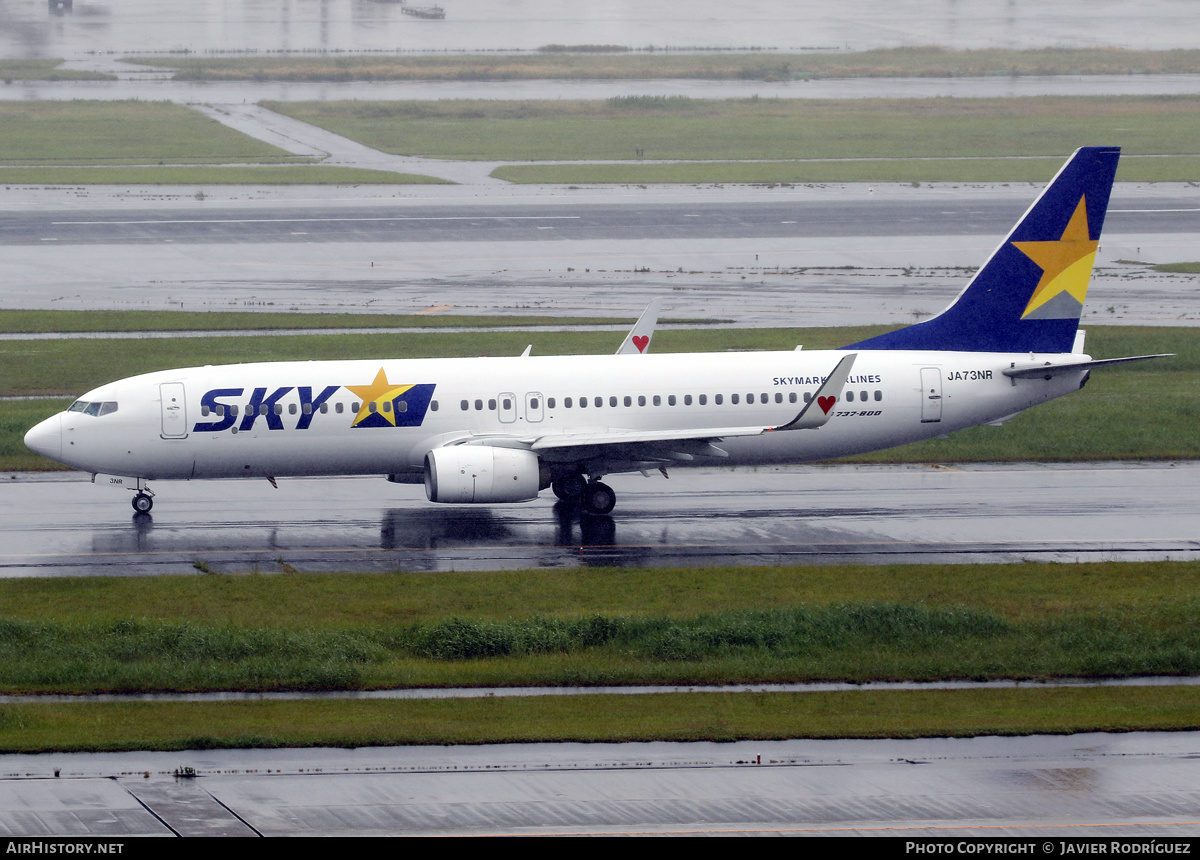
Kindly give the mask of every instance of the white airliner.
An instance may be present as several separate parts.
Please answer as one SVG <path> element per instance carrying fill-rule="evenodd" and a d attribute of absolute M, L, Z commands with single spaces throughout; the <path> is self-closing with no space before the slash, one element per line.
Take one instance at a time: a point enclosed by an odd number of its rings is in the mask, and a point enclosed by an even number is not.
<path fill-rule="evenodd" d="M 595 515 L 611 512 L 616 496 L 600 479 L 607 474 L 662 471 L 675 466 L 799 463 L 877 450 L 999 420 L 1082 387 L 1093 368 L 1152 356 L 1095 361 L 1083 353 L 1080 319 L 1120 150 L 1094 147 L 1077 151 L 948 309 L 924 322 L 833 351 L 644 355 L 658 307 L 651 307 L 616 355 L 401 360 L 281 362 L 198 367 L 150 373 L 103 385 L 29 431 L 24 440 L 33 451 L 78 469 L 127 479 L 136 512 L 147 513 L 154 503 L 147 481 L 378 474 L 398 483 L 423 483 L 430 502 L 483 504 L 530 501 L 547 488 Z"/>

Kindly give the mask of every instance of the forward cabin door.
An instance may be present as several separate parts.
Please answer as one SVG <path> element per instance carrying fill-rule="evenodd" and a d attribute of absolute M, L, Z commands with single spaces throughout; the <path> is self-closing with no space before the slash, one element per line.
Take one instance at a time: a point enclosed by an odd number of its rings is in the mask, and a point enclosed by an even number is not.
<path fill-rule="evenodd" d="M 178 382 L 160 384 L 162 439 L 182 439 L 188 437 L 185 401 L 184 385 Z"/>

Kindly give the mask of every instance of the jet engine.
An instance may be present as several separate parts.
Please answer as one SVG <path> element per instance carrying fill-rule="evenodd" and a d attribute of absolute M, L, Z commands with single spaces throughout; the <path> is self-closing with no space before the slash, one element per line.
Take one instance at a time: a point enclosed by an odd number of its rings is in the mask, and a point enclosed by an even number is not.
<path fill-rule="evenodd" d="M 454 503 L 498 503 L 527 501 L 536 498 L 540 489 L 548 483 L 548 470 L 540 464 L 537 455 L 527 450 L 485 446 L 462 445 L 434 449 L 425 456 L 424 479 L 427 497 L 431 502 Z"/>

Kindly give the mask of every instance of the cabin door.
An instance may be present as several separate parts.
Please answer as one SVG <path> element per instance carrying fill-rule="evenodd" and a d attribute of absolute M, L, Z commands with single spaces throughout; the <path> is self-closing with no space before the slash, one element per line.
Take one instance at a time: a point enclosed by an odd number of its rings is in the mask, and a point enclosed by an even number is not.
<path fill-rule="evenodd" d="M 921 380 L 921 423 L 933 423 L 940 422 L 942 417 L 942 383 L 940 369 L 935 367 L 921 368 L 920 374 Z"/>
<path fill-rule="evenodd" d="M 184 384 L 176 382 L 160 384 L 162 438 L 169 439 L 180 439 L 188 437 L 184 389 Z"/>

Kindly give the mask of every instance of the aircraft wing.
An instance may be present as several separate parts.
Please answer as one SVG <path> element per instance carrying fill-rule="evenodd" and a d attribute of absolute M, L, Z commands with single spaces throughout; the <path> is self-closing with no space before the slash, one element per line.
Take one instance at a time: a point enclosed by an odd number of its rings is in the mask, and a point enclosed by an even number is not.
<path fill-rule="evenodd" d="M 726 453 L 712 444 L 725 438 L 755 436 L 768 432 L 818 428 L 827 423 L 858 354 L 849 354 L 842 357 L 818 390 L 790 422 L 777 426 L 732 426 L 685 429 L 635 430 L 612 429 L 549 434 L 523 441 L 534 451 L 593 448 L 604 448 L 610 446 L 636 446 L 649 457 L 663 456 L 663 451 L 688 460 L 693 455 L 725 457 Z"/>
<path fill-rule="evenodd" d="M 1038 378 L 1048 379 L 1064 373 L 1122 364 L 1152 359 L 1172 356 L 1174 354 L 1156 354 L 1150 355 L 1058 364 L 1051 363 L 1016 365 L 1001 371 L 1003 375 L 1015 379 Z"/>

